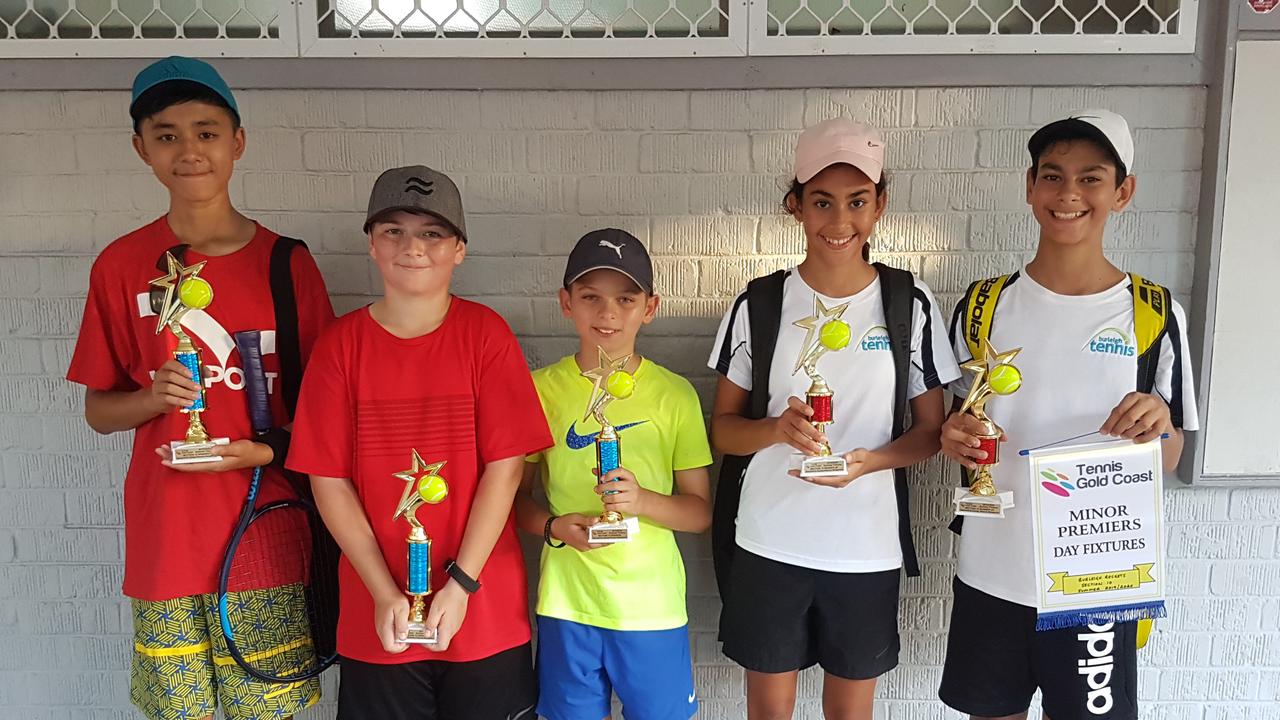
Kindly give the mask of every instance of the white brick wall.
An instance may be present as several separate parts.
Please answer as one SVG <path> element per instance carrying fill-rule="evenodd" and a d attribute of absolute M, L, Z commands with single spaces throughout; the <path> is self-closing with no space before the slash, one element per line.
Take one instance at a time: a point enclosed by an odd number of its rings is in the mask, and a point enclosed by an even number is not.
<path fill-rule="evenodd" d="M 532 363 L 547 364 L 572 348 L 571 333 L 552 300 L 566 251 L 579 234 L 596 226 L 621 225 L 648 242 L 656 259 L 664 315 L 641 338 L 645 353 L 692 379 L 709 402 L 713 377 L 703 366 L 717 318 L 748 277 L 791 263 L 802 246 L 796 227 L 778 213 L 791 144 L 801 126 L 841 112 L 878 123 L 890 139 L 891 201 L 875 243 L 888 260 L 922 274 L 945 304 L 953 301 L 969 279 L 1015 268 L 1034 249 L 1034 226 L 1022 205 L 1022 144 L 1035 124 L 1079 104 L 1110 106 L 1127 115 L 1137 131 L 1139 191 L 1135 208 L 1114 220 L 1108 246 L 1129 267 L 1169 284 L 1185 302 L 1190 291 L 1204 93 L 1192 88 L 1037 89 L 1035 88 L 594 93 L 332 91 L 242 92 L 249 147 L 232 187 L 238 206 L 277 230 L 305 237 L 317 255 L 341 311 L 363 304 L 379 285 L 363 255 L 361 208 L 375 174 L 390 163 L 426 162 L 455 175 L 464 189 L 473 239 L 457 280 L 458 291 L 499 308 L 519 333 Z M 0 549 L 0 717 L 21 718 L 131 718 L 127 686 L 130 620 L 120 594 L 122 545 L 120 495 L 128 437 L 97 438 L 81 421 L 79 390 L 62 381 L 75 335 L 91 257 L 107 242 L 164 210 L 164 193 L 130 151 L 123 93 L 0 93 Z M 1144 716 L 1166 720 L 1280 720 L 1280 489 L 1179 489 L 1168 491 L 1171 614 L 1140 658 Z M 918 720 L 953 718 L 934 698 L 944 652 L 953 541 L 945 526 L 954 471 L 935 459 L 913 473 L 924 577 L 906 582 L 902 608 L 903 664 L 880 683 L 877 718 Z M 720 655 L 713 633 L 718 609 L 705 538 L 685 538 L 696 667 L 704 719 L 744 718 L 743 673 Z M 820 675 L 805 674 L 799 717 L 820 718 Z"/>

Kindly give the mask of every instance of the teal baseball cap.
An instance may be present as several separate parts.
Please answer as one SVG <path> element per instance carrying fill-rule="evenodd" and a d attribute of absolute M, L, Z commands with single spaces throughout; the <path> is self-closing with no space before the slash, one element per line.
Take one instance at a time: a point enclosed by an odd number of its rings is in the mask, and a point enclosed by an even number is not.
<path fill-rule="evenodd" d="M 198 59 L 180 56 L 171 56 L 152 63 L 138 73 L 133 82 L 130 111 L 145 92 L 162 83 L 172 81 L 188 81 L 202 85 L 210 89 L 225 101 L 238 118 L 240 114 L 234 97 L 229 87 L 216 70 L 210 64 Z"/>

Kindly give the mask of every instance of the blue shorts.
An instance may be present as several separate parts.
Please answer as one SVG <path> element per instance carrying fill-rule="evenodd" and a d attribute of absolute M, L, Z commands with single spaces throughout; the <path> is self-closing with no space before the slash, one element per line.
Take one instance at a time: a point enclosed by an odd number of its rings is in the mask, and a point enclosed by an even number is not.
<path fill-rule="evenodd" d="M 622 631 L 606 629 L 538 615 L 537 667 L 540 689 L 538 714 L 550 720 L 601 720 L 611 714 L 611 692 L 616 692 L 621 701 L 625 720 L 687 720 L 694 715 L 698 706 L 693 678 L 687 626 L 668 630 L 646 631 Z"/>

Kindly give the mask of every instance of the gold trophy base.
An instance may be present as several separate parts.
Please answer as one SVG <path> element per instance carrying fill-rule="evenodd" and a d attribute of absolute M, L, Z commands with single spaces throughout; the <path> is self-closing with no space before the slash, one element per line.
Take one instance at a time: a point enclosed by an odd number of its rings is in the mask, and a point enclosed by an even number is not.
<path fill-rule="evenodd" d="M 223 459 L 218 448 L 229 444 L 229 438 L 214 438 L 204 442 L 171 441 L 170 445 L 171 455 L 171 463 L 176 465 L 183 464 L 192 464 L 218 461 Z"/>
<path fill-rule="evenodd" d="M 628 542 L 632 540 L 631 524 L 618 512 L 605 512 L 588 529 L 588 542 L 594 544 L 606 544 L 624 542 Z"/>
<path fill-rule="evenodd" d="M 1014 507 L 1013 492 L 998 493 L 994 495 L 977 495 L 964 488 L 955 488 L 953 500 L 956 514 L 965 516 L 1005 518 L 1005 510 Z"/>
<path fill-rule="evenodd" d="M 427 628 L 424 621 L 425 615 L 424 597 L 420 595 L 415 595 L 412 602 L 409 620 L 406 630 L 406 636 L 403 642 L 409 644 L 434 645 L 438 643 L 438 634 L 437 630 Z"/>

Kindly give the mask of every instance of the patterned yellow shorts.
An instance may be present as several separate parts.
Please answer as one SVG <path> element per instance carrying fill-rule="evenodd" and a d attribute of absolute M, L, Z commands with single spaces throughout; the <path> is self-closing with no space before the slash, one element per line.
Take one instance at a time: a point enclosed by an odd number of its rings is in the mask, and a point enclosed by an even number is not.
<path fill-rule="evenodd" d="M 135 649 L 131 677 L 131 701 L 151 720 L 192 720 L 211 715 L 220 703 L 228 720 L 275 720 L 288 717 L 315 703 L 320 697 L 319 679 L 287 684 L 263 682 L 247 674 L 229 655 L 219 621 L 217 597 L 214 593 L 160 601 L 133 600 Z M 228 594 L 228 602 L 270 608 L 272 621 L 263 623 L 257 631 L 271 636 L 254 639 L 253 647 L 273 646 L 290 653 L 311 653 L 301 585 L 290 586 Z"/>

